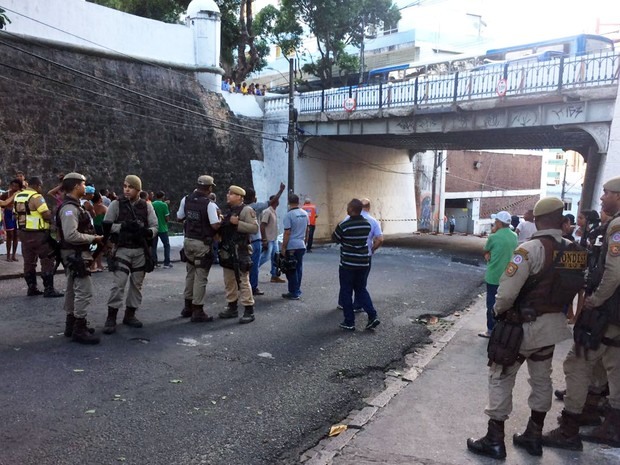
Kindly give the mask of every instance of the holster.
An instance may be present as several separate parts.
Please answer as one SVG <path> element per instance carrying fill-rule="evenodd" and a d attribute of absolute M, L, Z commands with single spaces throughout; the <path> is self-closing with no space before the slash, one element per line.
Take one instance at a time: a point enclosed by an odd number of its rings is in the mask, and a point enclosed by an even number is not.
<path fill-rule="evenodd" d="M 73 278 L 83 278 L 91 275 L 90 271 L 82 257 L 80 253 L 76 252 L 76 254 L 67 256 L 65 260 L 66 260 L 65 267 L 70 271 Z"/>
<path fill-rule="evenodd" d="M 576 348 L 579 352 L 580 349 L 589 350 L 596 350 L 599 348 L 606 330 L 609 323 L 609 313 L 601 307 L 590 309 L 586 309 L 582 310 L 578 317 L 574 327 L 573 335 Z"/>
<path fill-rule="evenodd" d="M 524 335 L 523 328 L 521 323 L 504 319 L 496 324 L 491 334 L 488 345 L 487 350 L 489 361 L 489 366 L 494 363 L 507 367 L 513 365 L 519 358 L 519 352 Z"/>

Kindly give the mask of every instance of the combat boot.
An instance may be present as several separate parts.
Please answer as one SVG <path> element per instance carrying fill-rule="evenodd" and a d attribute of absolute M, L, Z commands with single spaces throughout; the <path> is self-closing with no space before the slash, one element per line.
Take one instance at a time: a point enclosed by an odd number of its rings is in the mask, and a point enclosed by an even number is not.
<path fill-rule="evenodd" d="M 615 409 L 610 407 L 607 412 L 604 422 L 599 426 L 593 429 L 591 433 L 587 434 L 582 434 L 581 437 L 584 441 L 608 445 L 614 448 L 620 448 L 620 409 Z"/>
<path fill-rule="evenodd" d="M 124 317 L 122 323 L 131 327 L 136 328 L 142 328 L 143 326 L 142 322 L 135 317 L 135 313 L 137 309 L 133 307 L 126 307 Z"/>
<path fill-rule="evenodd" d="M 46 298 L 55 298 L 62 297 L 65 295 L 54 288 L 54 274 L 51 272 L 42 273 L 42 278 L 44 286 L 44 290 L 43 295 Z"/>
<path fill-rule="evenodd" d="M 109 335 L 115 333 L 116 329 L 116 321 L 117 317 L 118 309 L 110 307 L 108 307 L 108 314 L 104 326 L 103 333 Z"/>
<path fill-rule="evenodd" d="M 223 319 L 233 318 L 237 318 L 238 316 L 238 306 L 237 301 L 233 301 L 228 303 L 226 311 L 222 312 L 220 312 L 218 316 Z"/>
<path fill-rule="evenodd" d="M 571 413 L 563 409 L 561 416 L 558 420 L 559 427 L 542 436 L 542 446 L 578 451 L 583 451 L 583 445 L 579 433 L 579 419 L 580 415 Z"/>
<path fill-rule="evenodd" d="M 88 328 L 87 323 L 85 318 L 75 318 L 72 334 L 72 341 L 77 342 L 83 344 L 98 344 L 100 341 L 99 337 L 95 336 L 90 330 L 92 328 Z"/>
<path fill-rule="evenodd" d="M 36 296 L 44 294 L 42 291 L 38 290 L 37 285 L 36 276 L 36 272 L 29 272 L 24 274 L 24 278 L 26 282 L 28 287 L 27 296 Z"/>
<path fill-rule="evenodd" d="M 76 319 L 74 315 L 72 314 L 67 314 L 66 317 L 65 327 L 64 334 L 65 337 L 72 337 L 74 324 Z"/>
<path fill-rule="evenodd" d="M 192 313 L 190 321 L 193 323 L 198 323 L 211 322 L 214 320 L 213 317 L 209 316 L 205 313 L 202 305 L 192 305 Z"/>
<path fill-rule="evenodd" d="M 530 455 L 537 456 L 541 456 L 543 452 L 542 445 L 542 434 L 543 424 L 538 424 L 530 416 L 526 429 L 523 434 L 513 434 L 513 443 L 514 445 L 525 449 Z"/>
<path fill-rule="evenodd" d="M 191 317 L 193 312 L 192 305 L 192 299 L 185 299 L 184 302 L 184 307 L 181 313 L 181 317 L 183 318 L 187 318 Z"/>
<path fill-rule="evenodd" d="M 252 305 L 250 305 L 244 307 L 244 313 L 242 317 L 240 318 L 239 323 L 241 324 L 245 324 L 253 322 L 255 320 L 254 313 L 254 309 Z"/>
<path fill-rule="evenodd" d="M 478 455 L 488 456 L 495 459 L 506 459 L 506 450 L 504 440 L 504 422 L 490 419 L 488 423 L 488 430 L 485 436 L 477 440 L 471 438 L 467 440 L 467 449 Z"/>

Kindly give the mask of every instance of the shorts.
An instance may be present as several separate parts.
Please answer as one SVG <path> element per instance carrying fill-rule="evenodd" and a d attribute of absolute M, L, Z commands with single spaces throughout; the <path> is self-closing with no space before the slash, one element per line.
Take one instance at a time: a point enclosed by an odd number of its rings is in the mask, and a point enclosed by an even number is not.
<path fill-rule="evenodd" d="M 12 209 L 6 208 L 3 215 L 4 219 L 4 229 L 8 231 L 17 229 L 16 217 L 15 219 L 14 213 Z"/>

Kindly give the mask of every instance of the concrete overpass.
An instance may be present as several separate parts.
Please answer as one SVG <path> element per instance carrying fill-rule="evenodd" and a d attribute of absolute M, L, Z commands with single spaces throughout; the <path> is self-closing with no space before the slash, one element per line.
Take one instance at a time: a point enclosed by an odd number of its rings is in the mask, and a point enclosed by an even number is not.
<path fill-rule="evenodd" d="M 341 183 L 348 184 L 351 176 L 358 175 L 358 186 L 347 193 L 366 191 L 377 182 L 384 184 L 390 173 L 398 170 L 384 168 L 384 175 L 338 167 L 335 163 L 359 159 L 358 167 L 366 168 L 393 163 L 397 158 L 432 149 L 528 149 L 557 148 L 577 150 L 588 162 L 582 205 L 597 206 L 602 180 L 620 173 L 620 145 L 613 136 L 620 134 L 620 111 L 617 104 L 619 63 L 618 52 L 607 52 L 519 66 L 502 65 L 447 75 L 420 77 L 410 81 L 363 87 L 351 87 L 300 94 L 296 96 L 298 153 L 296 177 L 302 192 L 312 193 L 315 184 L 333 186 Z M 285 118 L 289 102 L 285 97 L 265 101 L 266 121 Z M 386 199 L 386 203 L 408 198 L 414 187 L 400 177 L 401 192 L 376 192 L 376 197 Z M 315 158 L 330 166 L 323 171 L 330 181 L 326 183 L 320 181 L 314 170 L 307 170 L 305 160 Z M 387 215 L 392 226 L 400 232 L 410 226 L 404 217 L 393 211 Z M 326 203 L 344 203 L 346 199 L 332 191 Z"/>

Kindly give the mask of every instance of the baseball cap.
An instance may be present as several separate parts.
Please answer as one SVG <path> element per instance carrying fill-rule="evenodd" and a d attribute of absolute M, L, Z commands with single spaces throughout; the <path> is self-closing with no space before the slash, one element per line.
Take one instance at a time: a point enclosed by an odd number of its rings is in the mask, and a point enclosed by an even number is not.
<path fill-rule="evenodd" d="M 495 220 L 499 220 L 501 222 L 505 224 L 510 224 L 511 222 L 511 215 L 509 212 L 505 211 L 501 211 L 496 214 L 491 214 L 491 219 Z"/>
<path fill-rule="evenodd" d="M 203 186 L 217 186 L 214 182 L 214 178 L 210 176 L 206 175 L 200 175 L 197 181 L 197 184 Z"/>

